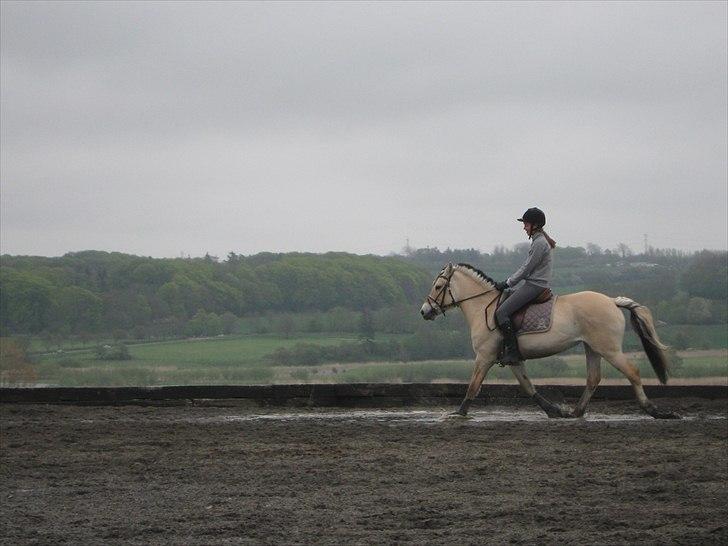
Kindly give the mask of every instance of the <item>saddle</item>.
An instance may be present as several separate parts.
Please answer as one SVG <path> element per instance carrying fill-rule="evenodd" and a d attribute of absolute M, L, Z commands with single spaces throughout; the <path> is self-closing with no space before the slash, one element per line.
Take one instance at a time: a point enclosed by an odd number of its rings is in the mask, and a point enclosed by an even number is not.
<path fill-rule="evenodd" d="M 514 330 L 518 334 L 544 332 L 550 329 L 554 303 L 557 298 L 549 288 L 548 288 L 543 291 L 541 295 L 515 313 L 511 318 Z"/>

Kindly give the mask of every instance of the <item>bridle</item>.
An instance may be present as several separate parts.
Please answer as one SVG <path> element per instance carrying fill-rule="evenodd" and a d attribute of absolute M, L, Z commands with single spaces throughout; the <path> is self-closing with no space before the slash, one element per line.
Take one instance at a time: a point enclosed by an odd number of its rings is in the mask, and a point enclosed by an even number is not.
<path fill-rule="evenodd" d="M 458 306 L 463 302 L 480 297 L 496 290 L 495 287 L 474 295 L 456 301 L 450 287 L 453 271 L 447 276 L 440 273 L 435 280 L 435 285 L 438 279 L 444 279 L 445 282 L 435 295 L 435 297 L 427 296 L 427 302 L 438 312 L 445 316 L 445 311 Z M 452 300 L 449 304 L 445 305 L 445 299 L 447 293 Z M 495 298 L 494 301 L 500 298 Z"/>

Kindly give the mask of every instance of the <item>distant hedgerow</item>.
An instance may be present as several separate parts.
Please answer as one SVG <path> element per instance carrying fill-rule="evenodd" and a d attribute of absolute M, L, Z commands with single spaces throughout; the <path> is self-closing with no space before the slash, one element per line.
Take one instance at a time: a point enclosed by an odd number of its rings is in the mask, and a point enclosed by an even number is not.
<path fill-rule="evenodd" d="M 124 344 L 118 344 L 116 345 L 100 345 L 95 347 L 94 351 L 95 355 L 98 360 L 113 361 L 126 360 L 130 360 L 133 358 L 130 353 L 127 346 Z"/>

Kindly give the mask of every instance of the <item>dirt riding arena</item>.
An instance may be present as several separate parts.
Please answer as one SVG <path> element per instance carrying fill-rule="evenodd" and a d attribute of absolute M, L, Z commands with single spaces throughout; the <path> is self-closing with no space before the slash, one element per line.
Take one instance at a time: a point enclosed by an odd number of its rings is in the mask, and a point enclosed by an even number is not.
<path fill-rule="evenodd" d="M 726 400 L 666 399 L 660 403 L 685 415 L 681 421 L 656 421 L 639 413 L 633 401 L 594 401 L 585 420 L 549 420 L 531 406 L 491 406 L 475 408 L 469 421 L 440 420 L 450 406 L 381 410 L 306 409 L 271 410 L 212 407 L 71 406 L 0 404 L 2 450 L 0 492 L 0 541 L 4 544 L 443 544 L 725 544 L 728 540 L 728 428 Z"/>

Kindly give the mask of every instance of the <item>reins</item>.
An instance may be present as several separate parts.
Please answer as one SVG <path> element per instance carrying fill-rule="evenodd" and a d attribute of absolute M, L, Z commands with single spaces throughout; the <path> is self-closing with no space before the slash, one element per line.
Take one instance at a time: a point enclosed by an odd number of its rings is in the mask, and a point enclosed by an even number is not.
<path fill-rule="evenodd" d="M 497 324 L 494 324 L 492 328 L 489 322 L 488 313 L 491 306 L 495 303 L 496 310 L 504 293 L 502 292 L 489 303 L 485 306 L 485 316 L 486 328 L 491 332 L 497 329 Z"/>

